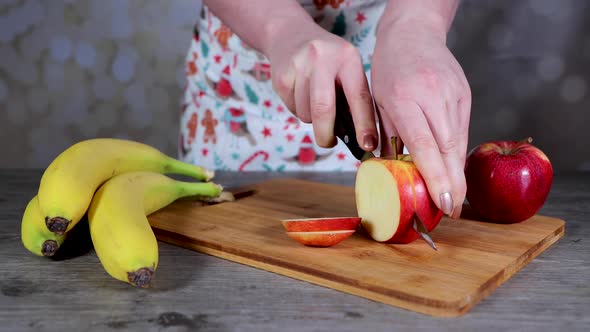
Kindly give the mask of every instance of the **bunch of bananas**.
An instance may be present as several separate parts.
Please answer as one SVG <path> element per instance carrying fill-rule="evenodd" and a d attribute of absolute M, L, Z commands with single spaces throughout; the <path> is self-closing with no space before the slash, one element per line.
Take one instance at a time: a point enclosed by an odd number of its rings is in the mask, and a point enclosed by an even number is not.
<path fill-rule="evenodd" d="M 43 173 L 37 194 L 30 200 L 24 211 L 21 226 L 21 239 L 26 249 L 38 256 L 53 256 L 72 233 L 73 229 L 83 217 L 87 217 L 90 234 L 95 251 L 106 272 L 114 278 L 138 287 L 148 288 L 158 265 L 158 244 L 147 218 L 148 215 L 168 205 L 178 199 L 188 197 L 208 201 L 219 199 L 231 200 L 221 186 L 211 181 L 214 175 L 213 171 L 177 160 L 146 144 L 122 139 L 98 138 L 82 141 L 71 146 L 54 159 Z M 176 180 L 164 174 L 174 174 L 188 176 L 198 181 L 192 182 Z"/>

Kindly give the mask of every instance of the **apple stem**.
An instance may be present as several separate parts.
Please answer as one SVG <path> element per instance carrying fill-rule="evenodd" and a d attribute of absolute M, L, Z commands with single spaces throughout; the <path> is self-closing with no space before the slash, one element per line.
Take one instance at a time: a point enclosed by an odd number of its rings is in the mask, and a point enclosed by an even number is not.
<path fill-rule="evenodd" d="M 396 136 L 392 136 L 391 138 L 391 142 L 393 154 L 393 159 L 396 160 L 398 159 L 397 142 L 397 138 Z"/>
<path fill-rule="evenodd" d="M 511 154 L 515 152 L 518 148 L 525 144 L 531 144 L 533 140 L 532 137 L 528 137 L 524 139 L 519 141 L 510 151 L 509 154 Z"/>

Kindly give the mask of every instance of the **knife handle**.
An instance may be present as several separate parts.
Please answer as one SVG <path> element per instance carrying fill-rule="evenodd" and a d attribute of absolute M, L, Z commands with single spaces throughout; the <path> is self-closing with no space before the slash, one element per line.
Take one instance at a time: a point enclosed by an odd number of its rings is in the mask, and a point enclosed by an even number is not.
<path fill-rule="evenodd" d="M 337 84 L 336 87 L 336 114 L 334 128 L 334 132 L 335 136 L 341 139 L 357 160 L 361 160 L 366 152 L 360 146 L 356 138 L 356 131 L 348 102 L 341 86 Z"/>

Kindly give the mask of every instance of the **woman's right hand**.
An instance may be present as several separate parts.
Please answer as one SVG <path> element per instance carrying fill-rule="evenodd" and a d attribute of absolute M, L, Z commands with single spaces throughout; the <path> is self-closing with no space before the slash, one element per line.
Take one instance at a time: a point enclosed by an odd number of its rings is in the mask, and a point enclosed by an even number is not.
<path fill-rule="evenodd" d="M 359 53 L 351 43 L 324 30 L 310 18 L 296 23 L 285 21 L 275 26 L 270 39 L 263 51 L 270 61 L 273 88 L 291 112 L 303 122 L 312 124 L 317 145 L 327 148 L 332 147 L 336 144 L 334 132 L 336 96 L 335 88 L 337 83 L 341 86 L 348 102 L 356 130 L 357 141 L 365 151 L 373 151 L 377 146 L 378 138 L 372 98 Z"/>

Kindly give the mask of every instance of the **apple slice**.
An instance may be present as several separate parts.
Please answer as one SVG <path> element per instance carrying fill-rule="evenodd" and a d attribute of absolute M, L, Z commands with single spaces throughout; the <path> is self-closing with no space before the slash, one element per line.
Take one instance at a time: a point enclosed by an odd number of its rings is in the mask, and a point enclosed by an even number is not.
<path fill-rule="evenodd" d="M 372 158 L 361 163 L 357 172 L 355 182 L 355 194 L 358 214 L 362 219 L 361 225 L 374 240 L 380 242 L 405 244 L 416 240 L 419 236 L 412 226 L 414 213 L 418 214 L 429 232 L 437 226 L 443 215 L 442 211 L 435 205 L 430 196 L 423 178 L 409 156 L 396 154 L 393 159 L 385 158 Z"/>
<path fill-rule="evenodd" d="M 306 218 L 288 219 L 282 220 L 282 224 L 287 232 L 288 236 L 296 241 L 309 246 L 327 247 L 332 246 L 346 239 L 356 231 L 361 221 L 361 217 L 325 217 L 323 218 Z"/>
<path fill-rule="evenodd" d="M 361 217 L 327 217 L 323 218 L 306 218 L 288 219 L 282 220 L 282 223 L 287 232 L 306 232 L 325 231 L 348 230 L 356 230 L 361 221 Z"/>
<path fill-rule="evenodd" d="M 333 231 L 315 231 L 287 232 L 288 236 L 298 242 L 307 246 L 322 247 L 328 247 L 333 246 L 341 242 L 353 234 L 356 230 L 337 230 Z"/>

